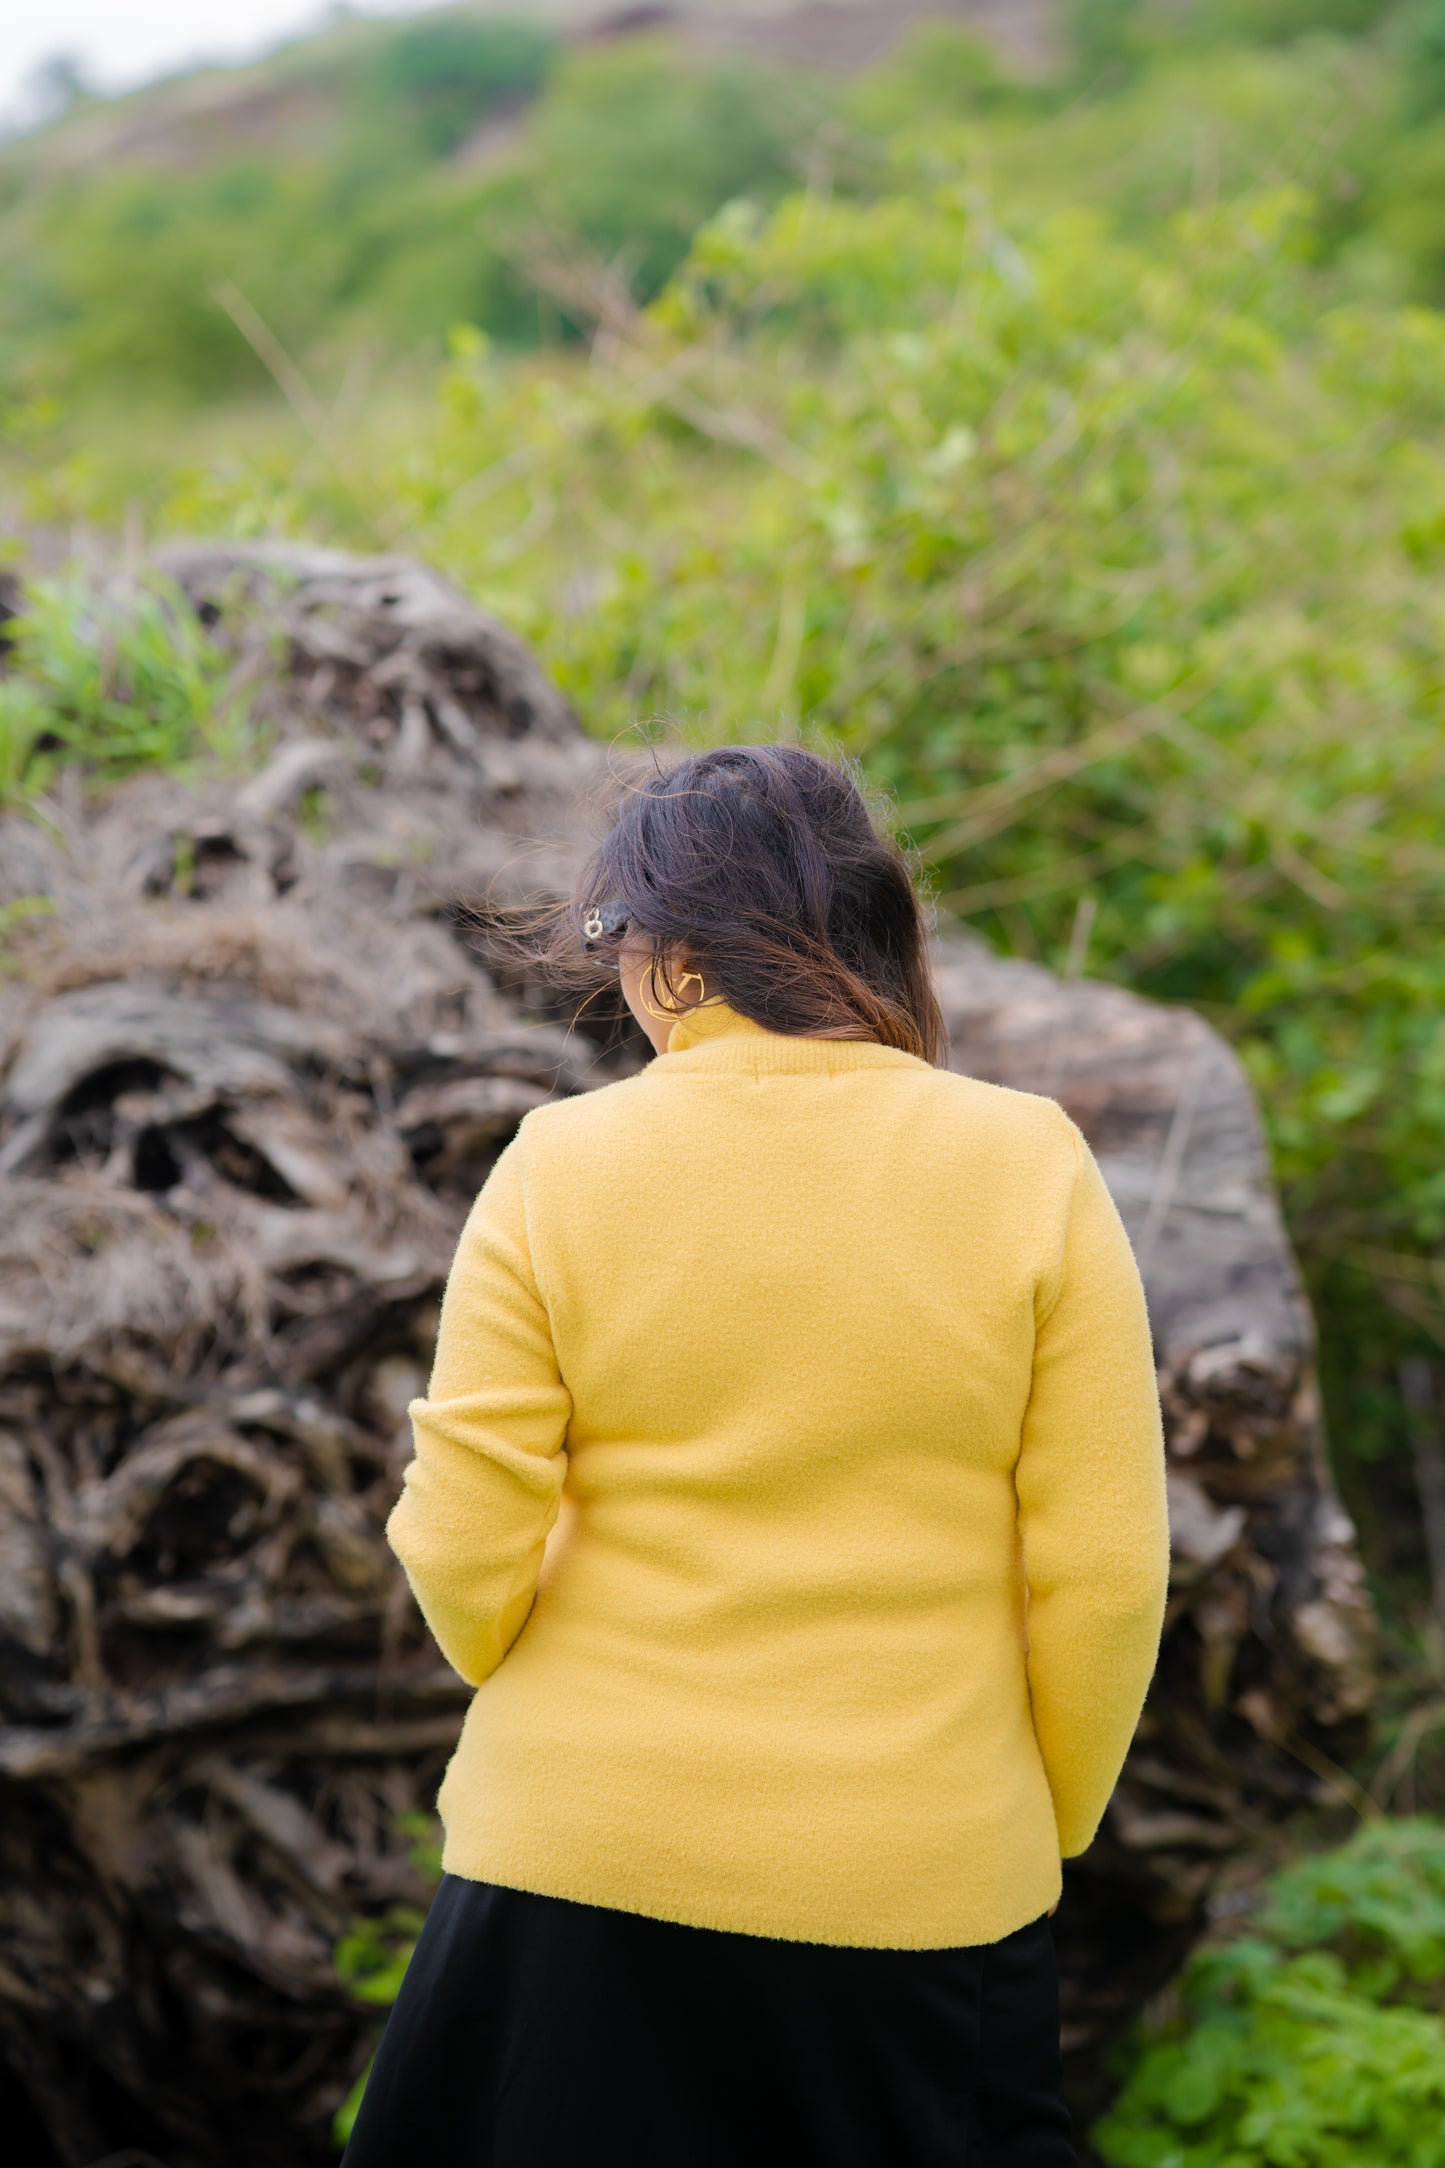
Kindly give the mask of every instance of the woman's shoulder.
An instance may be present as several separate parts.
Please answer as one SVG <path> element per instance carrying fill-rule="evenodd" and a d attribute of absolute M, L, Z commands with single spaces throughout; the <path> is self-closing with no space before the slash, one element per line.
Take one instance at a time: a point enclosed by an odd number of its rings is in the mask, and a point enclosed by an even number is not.
<path fill-rule="evenodd" d="M 649 1097 L 649 1068 L 587 1090 L 545 1101 L 524 1115 L 516 1136 L 532 1151 L 545 1155 L 555 1150 L 571 1151 L 581 1140 L 625 1124 L 631 1119 L 646 1119 L 646 1103 Z"/>
<path fill-rule="evenodd" d="M 1075 1125 L 1058 1101 L 1047 1094 L 983 1079 L 960 1071 L 938 1070 L 935 1074 L 966 1097 L 970 1104 L 998 1119 L 1037 1126 L 1060 1134 L 1073 1131 Z"/>
<path fill-rule="evenodd" d="M 949 1069 L 935 1069 L 928 1073 L 934 1081 L 931 1094 L 937 1119 L 995 1143 L 1013 1145 L 1030 1154 L 1045 1154 L 1072 1168 L 1083 1145 L 1081 1134 L 1065 1110 L 1052 1097 L 988 1081 Z"/>

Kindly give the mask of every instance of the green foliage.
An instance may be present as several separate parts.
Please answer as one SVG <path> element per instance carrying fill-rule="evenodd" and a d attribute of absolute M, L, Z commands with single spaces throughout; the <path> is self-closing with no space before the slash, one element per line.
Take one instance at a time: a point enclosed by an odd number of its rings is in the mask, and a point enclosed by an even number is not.
<path fill-rule="evenodd" d="M 333 1957 L 339 1980 L 350 1994 L 363 2003 L 390 2009 L 398 1994 L 426 1915 L 413 1906 L 392 1906 L 383 1915 L 358 1918 L 338 1943 Z M 433 1815 L 409 1812 L 398 1817 L 398 1826 L 411 1840 L 409 1849 L 413 1865 L 425 1883 L 434 1886 L 441 1876 L 441 1832 Z M 333 2137 L 338 2148 L 344 2147 L 351 2134 L 370 2073 L 369 2061 L 333 2120 Z"/>
<path fill-rule="evenodd" d="M 1373 32 L 1392 12 L 1395 0 L 1074 0 L 1069 16 L 1075 62 L 1088 75 L 1123 72 L 1144 60 L 1179 46 L 1231 43 L 1239 45 L 1287 43 L 1317 33 L 1350 39 Z"/>
<path fill-rule="evenodd" d="M 822 101 L 776 72 L 732 62 L 697 64 L 664 40 L 573 52 L 554 68 L 552 41 L 524 24 L 480 24 L 445 15 L 389 31 L 345 82 L 334 113 L 295 147 L 258 157 L 232 143 L 177 183 L 163 163 L 88 164 L 22 193 L 0 224 L 0 384 L 38 366 L 78 404 L 124 396 L 158 406 L 259 390 L 273 362 L 238 323 L 235 299 L 293 359 L 316 359 L 325 370 L 336 347 L 370 340 L 392 353 L 440 343 L 451 323 L 474 320 L 511 343 L 531 344 L 566 315 L 541 313 L 525 266 L 541 249 L 573 259 L 615 259 L 641 294 L 651 296 L 686 252 L 694 229 L 741 189 L 776 196 L 788 182 Z M 446 160 L 481 119 L 537 97 L 532 126 L 479 161 Z"/>
<path fill-rule="evenodd" d="M 1404 78 L 1408 111 L 1416 121 L 1432 119 L 1445 112 L 1445 0 L 1417 0 L 1407 13 L 1403 44 Z"/>
<path fill-rule="evenodd" d="M 1313 33 L 1323 32 L 1349 37 L 1372 31 L 1389 13 L 1393 0 L 1205 0 L 1201 13 L 1215 35 L 1268 42 L 1289 40 Z"/>
<path fill-rule="evenodd" d="M 1445 101 L 1441 0 L 1410 0 L 1404 11 L 1372 0 L 1195 0 L 1083 0 L 1075 16 L 1075 81 L 1088 93 L 1043 121 L 998 124 L 991 130 L 993 163 L 1015 205 L 1090 204 L 1134 232 L 1157 232 L 1161 219 L 1181 207 L 1281 185 L 1299 186 L 1312 196 L 1311 245 L 1341 294 L 1445 299 L 1445 130 L 1430 124 Z"/>
<path fill-rule="evenodd" d="M 391 527 L 529 632 L 602 734 L 666 714 L 705 738 L 809 729 L 845 746 L 894 794 L 943 903 L 1005 948 L 1061 961 L 1083 899 L 1097 906 L 1089 968 L 1213 1015 L 1239 1046 L 1261 1093 L 1294 1232 L 1325 1314 L 1366 1366 L 1333 1372 L 1335 1432 L 1347 1454 L 1394 1421 L 1393 1364 L 1416 1331 L 1445 1331 L 1434 1261 L 1445 1232 L 1445 844 L 1445 321 L 1424 311 L 1320 303 L 1307 202 L 1289 193 L 1180 214 L 1153 243 L 1122 244 L 1100 219 L 1070 212 L 1010 233 L 994 207 L 934 169 L 885 198 L 791 196 L 770 217 L 736 204 L 708 226 L 629 351 L 585 371 L 509 371 L 463 340 L 432 415 L 371 466 Z M 360 539 L 353 510 L 323 485 L 300 499 L 253 472 L 202 481 L 172 507 L 199 525 L 281 516 Z"/>
<path fill-rule="evenodd" d="M 663 43 L 646 41 L 575 56 L 559 68 L 552 94 L 538 111 L 532 153 L 541 203 L 564 234 L 569 226 L 604 258 L 622 257 L 637 291 L 650 298 L 682 258 L 697 228 L 722 205 L 744 191 L 764 199 L 777 195 L 793 179 L 819 111 L 817 100 L 781 75 L 736 61 L 700 68 Z"/>
<path fill-rule="evenodd" d="M 852 86 L 845 101 L 853 118 L 875 138 L 887 138 L 938 120 L 1009 110 L 1035 111 L 1049 94 L 1019 82 L 1005 71 L 995 53 L 978 38 L 945 21 L 923 22 L 881 63 Z"/>
<path fill-rule="evenodd" d="M 1378 2000 L 1420 1988 L 1445 2010 L 1445 1824 L 1423 1819 L 1369 1822 L 1341 1849 L 1298 1860 L 1274 1877 L 1258 1932 L 1290 1953 L 1329 1948 L 1346 1964 L 1352 1985 Z"/>
<path fill-rule="evenodd" d="M 340 1939 L 335 1952 L 336 1972 L 350 1994 L 362 2001 L 389 2008 L 396 2000 L 416 1940 L 424 1923 L 425 1914 L 413 1906 L 394 1906 L 382 1915 L 361 1919 Z"/>
<path fill-rule="evenodd" d="M 391 32 L 373 51 L 361 83 L 358 101 L 368 120 L 397 117 L 428 158 L 443 157 L 454 151 L 476 124 L 496 108 L 514 105 L 535 96 L 542 88 L 556 45 L 547 32 L 524 22 L 484 22 L 440 14 L 405 25 Z"/>
<path fill-rule="evenodd" d="M 1207 1948 L 1190 1960 L 1166 2021 L 1142 2028 L 1129 2074 L 1114 2108 L 1092 2132 L 1092 2142 L 1109 2168 L 1442 2168 L 1445 2157 L 1445 1829 L 1433 1821 L 1370 1824 L 1338 1851 L 1296 1864 L 1275 1879 L 1255 1931 L 1224 1948 Z"/>
<path fill-rule="evenodd" d="M 1147 0 L 1074 0 L 1070 21 L 1072 50 L 1079 70 L 1087 79 L 1118 78 L 1131 71 L 1146 49 L 1148 40 Z"/>
<path fill-rule="evenodd" d="M 337 1976 L 349 1994 L 361 2002 L 389 2009 L 395 2001 L 426 1915 L 413 1906 L 394 1906 L 382 1915 L 358 1919 L 338 1943 L 334 1954 Z M 333 2137 L 338 2149 L 344 2147 L 351 2135 L 371 2071 L 369 2060 L 333 2119 Z"/>
<path fill-rule="evenodd" d="M 38 220 L 35 241 L 43 272 L 27 295 L 12 293 L 7 309 L 19 344 L 27 318 L 50 329 L 62 351 L 51 371 L 70 389 L 108 388 L 153 400 L 204 397 L 265 382 L 265 370 L 214 297 L 222 283 L 239 286 L 292 346 L 317 335 L 338 282 L 341 238 L 325 228 L 315 190 L 260 162 L 220 166 L 179 190 L 171 177 L 139 168 L 104 182 L 77 182 L 52 198 Z"/>
<path fill-rule="evenodd" d="M 978 186 L 994 173 L 1018 207 L 1089 203 L 1127 224 L 1155 231 L 1161 216 L 1205 194 L 1288 180 L 1318 192 L 1317 245 L 1348 262 L 1365 285 L 1445 295 L 1445 136 L 1426 123 L 1445 97 L 1440 0 L 1414 0 L 1398 39 L 1374 47 L 1315 41 L 1266 51 L 1259 41 L 1298 22 L 1348 29 L 1381 12 L 1365 0 L 1238 0 L 1209 0 L 1182 12 L 1135 0 L 1080 0 L 1073 14 L 1077 62 L 1090 95 L 1057 112 L 1064 88 L 1019 84 L 980 43 L 943 24 L 922 27 L 872 78 L 839 94 L 794 74 L 732 60 L 703 64 L 665 35 L 565 50 L 528 22 L 483 22 L 453 13 L 360 33 L 323 69 L 320 57 L 275 86 L 278 140 L 259 158 L 244 128 L 187 146 L 184 187 L 164 158 L 26 164 L 23 144 L 0 158 L 0 387 L 38 369 L 76 410 L 120 397 L 156 408 L 263 391 L 273 362 L 238 324 L 235 293 L 289 355 L 329 379 L 344 352 L 437 353 L 451 324 L 470 321 L 515 346 L 575 330 L 578 306 L 536 295 L 539 260 L 595 283 L 600 260 L 650 299 L 680 261 L 696 228 L 734 197 L 771 203 L 806 170 L 868 195 L 898 157 L 963 159 Z M 479 122 L 529 106 L 526 120 L 483 151 L 461 155 Z M 303 127 L 286 122 L 287 98 L 310 100 L 316 115 Z"/>
<path fill-rule="evenodd" d="M 0 681 L 0 802 L 20 802 L 42 791 L 55 769 L 75 763 L 100 783 L 115 781 L 142 767 L 183 768 L 200 754 L 234 754 L 241 742 L 224 687 L 225 661 L 182 598 L 157 581 L 123 594 L 100 595 L 79 581 L 37 582 L 27 590 L 25 614 L 6 624 L 12 652 Z"/>

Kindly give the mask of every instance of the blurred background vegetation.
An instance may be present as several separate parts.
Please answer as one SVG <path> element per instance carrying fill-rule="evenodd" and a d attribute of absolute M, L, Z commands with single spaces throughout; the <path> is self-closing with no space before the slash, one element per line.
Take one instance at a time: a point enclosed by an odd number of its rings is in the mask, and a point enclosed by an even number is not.
<path fill-rule="evenodd" d="M 593 728 L 606 736 L 666 718 L 697 739 L 799 734 L 853 753 L 893 796 L 941 908 L 1001 948 L 1199 1007 L 1237 1046 L 1258 1088 L 1290 1224 L 1320 1322 L 1331 1445 L 1386 1615 L 1393 1669 L 1383 1737 L 1425 1809 L 1445 1806 L 1445 1499 L 1431 1522 L 1445 1393 L 1445 0 L 1063 0 L 1021 10 L 1003 46 L 957 20 L 920 20 L 866 68 L 829 68 L 829 49 L 687 19 L 588 36 L 457 7 L 399 24 L 344 22 L 253 69 L 184 79 L 120 101 L 75 98 L 50 126 L 0 147 L 0 497 L 15 546 L 60 555 L 71 533 L 286 532 L 426 556 L 534 642 Z M 108 652 L 163 693 L 144 744 L 86 675 L 63 586 L 46 591 L 0 703 L 0 788 L 23 801 L 67 747 L 100 776 L 237 742 L 197 654 L 160 655 L 163 612 Z M 1420 2046 L 1415 1975 L 1281 1934 L 1189 1977 L 1171 2021 L 1215 2042 L 1230 2131 L 1261 2107 L 1309 1995 L 1389 2006 L 1355 2040 L 1366 2083 L 1399 2090 Z M 1285 2133 L 1234 2152 L 1201 2110 L 1181 2151 L 1165 2044 L 1141 2064 L 1109 2136 L 1117 2162 L 1445 2160 L 1439 2100 L 1421 2080 L 1416 2138 L 1376 2153 Z"/>

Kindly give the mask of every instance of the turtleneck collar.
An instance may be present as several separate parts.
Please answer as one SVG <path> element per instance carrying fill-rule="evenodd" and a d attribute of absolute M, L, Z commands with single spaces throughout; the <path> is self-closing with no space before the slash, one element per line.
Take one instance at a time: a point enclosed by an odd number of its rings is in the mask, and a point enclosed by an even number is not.
<path fill-rule="evenodd" d="M 872 1041 L 806 1037 L 769 1032 L 754 1021 L 739 1014 L 716 996 L 692 1009 L 671 1028 L 665 1055 L 658 1058 L 669 1066 L 678 1060 L 687 1067 L 721 1068 L 776 1073 L 815 1071 L 833 1073 L 869 1067 L 915 1064 L 917 1057 Z"/>
<path fill-rule="evenodd" d="M 714 996 L 690 1009 L 672 1028 L 668 1039 L 666 1052 L 674 1053 L 730 1036 L 772 1037 L 757 1023 L 733 1010 L 721 997 Z"/>

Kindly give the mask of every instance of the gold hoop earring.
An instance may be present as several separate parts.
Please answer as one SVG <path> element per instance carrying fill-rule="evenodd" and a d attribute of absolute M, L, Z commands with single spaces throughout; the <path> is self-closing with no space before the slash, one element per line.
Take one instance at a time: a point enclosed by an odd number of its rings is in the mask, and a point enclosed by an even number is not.
<path fill-rule="evenodd" d="M 662 1008 L 654 1007 L 647 997 L 643 987 L 650 984 L 653 994 L 657 992 L 654 974 L 655 964 L 649 966 L 638 986 L 638 1002 L 646 1013 L 657 1021 L 675 1022 L 687 1013 L 687 1008 L 698 1005 L 704 997 L 701 990 L 697 1002 L 681 1006 Z M 690 981 L 696 982 L 702 990 L 705 983 L 701 974 L 690 971 L 681 974 L 677 982 L 678 992 Z"/>

